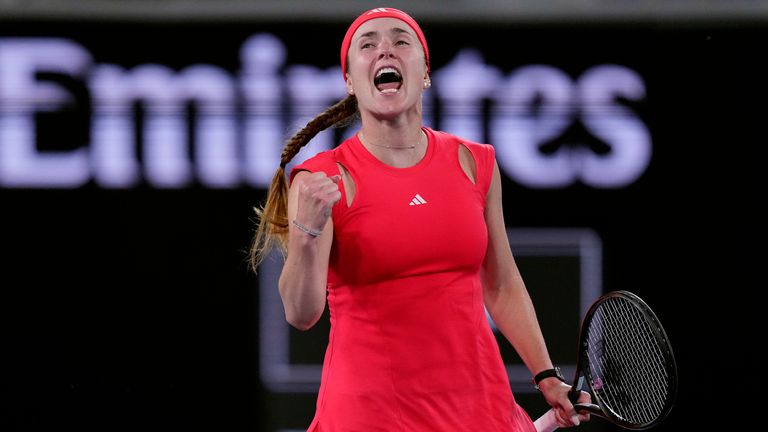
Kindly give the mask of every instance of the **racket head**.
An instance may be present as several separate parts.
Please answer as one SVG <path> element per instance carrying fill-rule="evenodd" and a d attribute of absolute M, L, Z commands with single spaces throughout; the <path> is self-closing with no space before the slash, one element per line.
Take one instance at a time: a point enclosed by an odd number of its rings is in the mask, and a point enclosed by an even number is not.
<path fill-rule="evenodd" d="M 677 390 L 677 368 L 669 338 L 655 314 L 647 304 L 635 294 L 627 291 L 614 291 L 601 296 L 591 307 L 585 317 L 580 334 L 578 370 L 583 374 L 592 396 L 593 403 L 600 407 L 603 417 L 624 428 L 638 430 L 651 428 L 665 419 L 673 407 Z"/>

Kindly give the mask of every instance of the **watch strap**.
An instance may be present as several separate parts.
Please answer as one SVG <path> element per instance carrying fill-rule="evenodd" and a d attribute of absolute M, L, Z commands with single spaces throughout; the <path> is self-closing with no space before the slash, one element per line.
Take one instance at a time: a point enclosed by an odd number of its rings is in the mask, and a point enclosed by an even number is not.
<path fill-rule="evenodd" d="M 544 379 L 552 377 L 556 378 L 563 382 L 566 382 L 561 372 L 559 367 L 555 367 L 555 368 L 543 370 L 534 376 L 533 380 L 534 386 L 535 384 L 536 389 L 539 389 L 539 383 Z"/>

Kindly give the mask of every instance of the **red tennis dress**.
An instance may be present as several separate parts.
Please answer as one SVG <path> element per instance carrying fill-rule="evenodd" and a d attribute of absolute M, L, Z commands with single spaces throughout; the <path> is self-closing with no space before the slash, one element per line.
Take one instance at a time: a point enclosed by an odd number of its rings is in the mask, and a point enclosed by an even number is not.
<path fill-rule="evenodd" d="M 343 165 L 354 179 L 356 194 L 349 206 L 343 188 L 341 201 L 333 209 L 334 235 L 328 278 L 328 302 L 331 326 L 315 417 L 308 431 L 314 432 L 473 431 L 494 432 L 535 431 L 530 418 L 514 399 L 496 341 L 484 314 L 480 273 L 488 239 L 484 215 L 486 196 L 491 180 L 495 158 L 493 146 L 467 142 L 449 134 L 425 128 L 429 146 L 421 162 L 409 168 L 394 168 L 383 163 L 370 154 L 355 135 L 336 148 L 319 154 L 291 170 L 291 180 L 298 170 L 325 171 L 329 176 L 339 174 L 337 163 Z M 476 182 L 472 182 L 462 170 L 458 158 L 460 144 L 469 148 L 476 165 Z"/>

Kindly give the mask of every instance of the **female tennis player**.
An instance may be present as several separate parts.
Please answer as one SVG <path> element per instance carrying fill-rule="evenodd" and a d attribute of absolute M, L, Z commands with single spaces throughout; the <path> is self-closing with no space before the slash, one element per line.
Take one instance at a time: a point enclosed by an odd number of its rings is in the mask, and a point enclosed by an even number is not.
<path fill-rule="evenodd" d="M 515 401 L 495 337 L 485 317 L 484 306 L 537 380 L 538 387 L 555 412 L 559 427 L 569 427 L 589 418 L 575 412 L 567 394 L 570 388 L 555 374 L 531 301 L 508 244 L 502 207 L 500 175 L 492 146 L 472 142 L 422 126 L 422 93 L 430 87 L 429 52 L 424 34 L 412 16 L 394 8 L 378 8 L 364 12 L 348 28 L 341 47 L 341 67 L 349 96 L 318 116 L 288 141 L 260 216 L 251 255 L 254 271 L 265 253 L 276 243 L 287 255 L 278 285 L 288 322 L 299 329 L 309 329 L 319 320 L 327 302 L 330 312 L 331 328 L 314 419 L 309 427 L 309 432 L 372 431 L 534 431 L 530 417 Z M 335 149 L 319 153 L 293 169 L 286 180 L 284 168 L 303 145 L 322 130 L 360 114 L 360 131 Z M 589 401 L 589 395 L 583 392 L 579 401 Z"/>

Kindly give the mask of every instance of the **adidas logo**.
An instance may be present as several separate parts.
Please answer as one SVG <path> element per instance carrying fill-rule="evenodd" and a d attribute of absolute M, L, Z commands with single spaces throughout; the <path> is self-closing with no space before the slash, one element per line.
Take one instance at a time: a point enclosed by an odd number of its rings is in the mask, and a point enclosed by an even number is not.
<path fill-rule="evenodd" d="M 411 206 L 416 206 L 426 204 L 427 202 L 425 199 L 418 194 L 416 194 L 409 204 Z"/>

